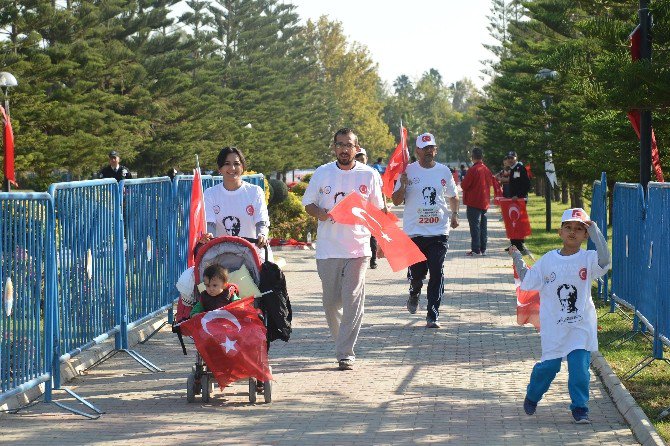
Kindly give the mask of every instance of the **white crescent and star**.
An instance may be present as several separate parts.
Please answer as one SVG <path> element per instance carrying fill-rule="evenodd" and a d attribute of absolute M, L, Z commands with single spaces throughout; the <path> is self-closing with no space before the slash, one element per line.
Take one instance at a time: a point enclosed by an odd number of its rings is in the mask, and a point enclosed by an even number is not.
<path fill-rule="evenodd" d="M 520 213 L 520 209 L 516 206 L 510 206 L 508 212 L 509 217 L 512 219 L 512 225 L 514 226 L 516 225 L 516 221 L 519 219 Z M 513 218 L 512 214 L 514 210 L 515 213 L 516 211 L 517 217 L 515 218 Z"/>
<path fill-rule="evenodd" d="M 208 323 L 216 319 L 225 319 L 231 322 L 238 330 L 238 332 L 241 331 L 241 325 L 235 316 L 227 310 L 222 309 L 218 309 L 207 312 L 201 319 L 201 324 L 204 331 L 211 336 L 212 334 L 207 328 Z M 232 340 L 225 336 L 225 342 L 219 344 L 224 348 L 226 353 L 233 351 L 238 351 L 235 347 L 237 342 L 236 340 Z"/>
<path fill-rule="evenodd" d="M 389 235 L 384 232 L 381 224 L 375 219 L 365 210 L 361 208 L 357 207 L 352 207 L 351 211 L 353 215 L 364 220 L 368 222 L 373 222 L 379 227 L 379 231 L 382 237 L 389 242 L 393 241 L 392 240 Z"/>

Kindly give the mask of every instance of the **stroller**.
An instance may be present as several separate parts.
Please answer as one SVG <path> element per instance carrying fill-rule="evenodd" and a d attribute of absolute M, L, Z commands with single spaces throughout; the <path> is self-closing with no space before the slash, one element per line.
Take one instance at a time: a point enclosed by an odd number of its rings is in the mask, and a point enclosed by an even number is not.
<path fill-rule="evenodd" d="M 197 295 L 197 285 L 201 282 L 203 273 L 206 267 L 213 264 L 218 264 L 229 270 L 229 281 L 236 284 L 240 290 L 240 298 L 254 294 L 254 307 L 258 308 L 260 292 L 257 287 L 260 279 L 260 272 L 261 264 L 255 247 L 251 244 L 249 239 L 232 236 L 217 237 L 201 247 L 197 254 L 195 261 L 194 276 Z M 199 352 L 196 349 L 196 362 L 187 379 L 187 402 L 191 403 L 195 401 L 196 395 L 200 395 L 203 403 L 210 402 L 216 380 Z M 249 403 L 255 403 L 257 399 L 257 393 L 262 393 L 266 403 L 270 403 L 272 399 L 272 381 L 257 382 L 256 378 L 248 377 L 249 391 Z M 183 312 L 184 306 L 188 307 L 194 302 L 186 302 L 180 297 L 179 309 Z M 267 328 L 267 317 L 264 313 L 261 318 Z M 182 348 L 186 351 L 182 341 Z"/>

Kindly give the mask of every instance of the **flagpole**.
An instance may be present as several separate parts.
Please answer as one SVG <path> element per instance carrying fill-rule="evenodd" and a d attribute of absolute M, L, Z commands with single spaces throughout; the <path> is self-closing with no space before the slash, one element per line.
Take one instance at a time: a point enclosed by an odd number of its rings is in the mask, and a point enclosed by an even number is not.
<path fill-rule="evenodd" d="M 195 155 L 196 161 L 196 169 L 199 169 L 200 168 L 199 163 L 199 155 L 197 154 Z"/>

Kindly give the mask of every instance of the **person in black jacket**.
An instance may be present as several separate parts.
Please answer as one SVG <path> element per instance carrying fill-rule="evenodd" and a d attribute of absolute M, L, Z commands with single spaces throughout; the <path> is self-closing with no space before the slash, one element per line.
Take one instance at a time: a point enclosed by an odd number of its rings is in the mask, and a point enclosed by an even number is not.
<path fill-rule="evenodd" d="M 100 170 L 99 174 L 99 178 L 114 178 L 118 181 L 125 179 L 132 179 L 132 175 L 127 167 L 120 165 L 120 157 L 117 151 L 111 151 L 109 154 L 109 165 Z"/>
<path fill-rule="evenodd" d="M 518 198 L 527 199 L 531 184 L 525 166 L 517 160 L 517 153 L 514 151 L 509 151 L 505 157 L 504 163 L 510 168 L 509 177 L 500 179 L 501 183 L 508 183 L 508 193 L 510 198 Z M 524 243 L 524 239 L 513 239 L 509 241 L 524 255 L 528 255 L 529 253 Z"/>

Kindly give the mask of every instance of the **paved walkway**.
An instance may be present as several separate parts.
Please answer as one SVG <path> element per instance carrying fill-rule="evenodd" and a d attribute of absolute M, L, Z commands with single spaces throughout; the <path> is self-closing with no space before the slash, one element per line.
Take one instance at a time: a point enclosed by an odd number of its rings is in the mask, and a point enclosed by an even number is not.
<path fill-rule="evenodd" d="M 121 353 L 68 384 L 107 413 L 93 422 L 63 412 L 42 402 L 15 415 L 0 416 L 0 441 L 3 445 L 120 444 L 164 445 L 185 444 L 318 445 L 446 444 L 463 445 L 625 445 L 638 444 L 597 378 L 592 376 L 591 403 L 592 425 L 574 425 L 568 407 L 567 374 L 564 368 L 534 417 L 527 417 L 521 407 L 531 368 L 540 355 L 539 337 L 532 327 L 517 327 L 510 262 L 502 250 L 506 245 L 502 225 L 495 214 L 490 217 L 490 257 L 465 258 L 470 241 L 466 223 L 452 234 L 446 268 L 446 292 L 442 307 L 442 330 L 426 330 L 423 310 L 410 316 L 405 309 L 407 285 L 403 273 L 392 273 L 385 260 L 377 270 L 368 271 L 366 313 L 357 348 L 358 359 L 354 371 L 338 371 L 320 302 L 320 286 L 312 251 L 282 252 L 294 310 L 294 333 L 290 343 L 274 342 L 270 353 L 275 379 L 272 404 L 248 404 L 247 383 L 237 383 L 216 395 L 210 404 L 186 404 L 185 382 L 194 357 L 182 355 L 175 336 L 165 327 L 155 338 L 135 349 L 167 372 L 151 374 Z"/>

